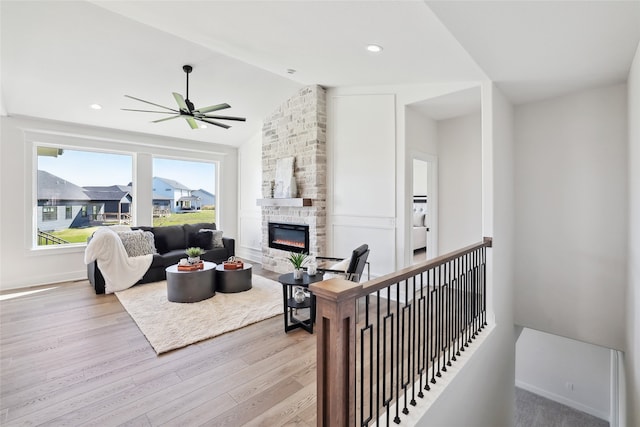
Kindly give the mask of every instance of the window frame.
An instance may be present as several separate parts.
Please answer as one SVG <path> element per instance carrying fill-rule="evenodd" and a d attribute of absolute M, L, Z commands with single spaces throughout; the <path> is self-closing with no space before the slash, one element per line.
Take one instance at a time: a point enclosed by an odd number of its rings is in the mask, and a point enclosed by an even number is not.
<path fill-rule="evenodd" d="M 132 191 L 133 201 L 130 207 L 131 225 L 151 225 L 153 219 L 152 162 L 155 157 L 187 161 L 212 163 L 215 167 L 216 223 L 219 224 L 223 215 L 220 209 L 220 178 L 224 175 L 225 161 L 231 152 L 224 147 L 212 150 L 208 144 L 198 141 L 183 140 L 161 136 L 156 139 L 152 134 L 131 140 L 132 136 L 109 132 L 99 132 L 88 130 L 83 134 L 78 132 L 78 128 L 73 128 L 73 133 L 55 128 L 43 129 L 38 127 L 24 130 L 25 186 L 31 189 L 31 195 L 24 198 L 25 212 L 31 212 L 31 220 L 24 221 L 24 246 L 30 256 L 42 253 L 82 253 L 86 246 L 86 242 L 61 245 L 51 245 L 39 246 L 37 234 L 38 219 L 37 178 L 37 146 L 132 156 Z M 84 205 L 79 213 L 89 215 L 88 207 Z M 149 206 L 144 205 L 148 201 Z"/>

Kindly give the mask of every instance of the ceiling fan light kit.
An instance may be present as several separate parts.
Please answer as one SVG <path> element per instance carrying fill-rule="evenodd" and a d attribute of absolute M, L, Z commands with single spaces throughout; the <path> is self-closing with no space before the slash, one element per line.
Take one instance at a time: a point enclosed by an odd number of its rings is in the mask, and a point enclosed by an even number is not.
<path fill-rule="evenodd" d="M 152 121 L 153 123 L 157 123 L 174 119 L 180 117 L 184 118 L 192 129 L 198 129 L 199 127 L 196 121 L 203 122 L 227 129 L 232 126 L 219 122 L 219 120 L 246 121 L 246 118 L 242 117 L 215 115 L 207 114 L 232 107 L 228 103 L 223 103 L 197 109 L 189 98 L 189 75 L 193 70 L 192 65 L 183 65 L 183 70 L 186 74 L 186 98 L 176 92 L 172 93 L 175 100 L 178 106 L 178 109 L 171 108 L 128 95 L 125 95 L 125 97 L 161 108 L 168 111 L 143 110 L 122 108 L 122 110 L 129 111 L 168 114 L 171 116 Z"/>

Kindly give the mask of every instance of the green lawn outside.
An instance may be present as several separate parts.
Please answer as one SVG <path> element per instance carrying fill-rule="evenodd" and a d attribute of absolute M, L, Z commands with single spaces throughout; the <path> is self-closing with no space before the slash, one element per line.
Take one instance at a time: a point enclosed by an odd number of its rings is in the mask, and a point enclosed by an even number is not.
<path fill-rule="evenodd" d="M 71 243 L 86 243 L 87 239 L 98 227 L 88 227 L 84 228 L 74 228 L 51 232 L 49 233 Z"/>
<path fill-rule="evenodd" d="M 202 210 L 193 212 L 172 214 L 166 217 L 153 218 L 153 226 L 164 226 L 186 224 L 192 224 L 204 222 L 215 222 L 216 215 L 215 214 L 215 210 Z"/>
<path fill-rule="evenodd" d="M 215 222 L 215 210 L 202 210 L 186 213 L 174 213 L 167 217 L 153 218 L 153 226 L 163 226 L 187 224 L 192 224 L 204 222 Z M 71 243 L 85 243 L 87 239 L 98 227 L 88 227 L 86 228 L 74 228 L 51 232 L 49 233 Z"/>

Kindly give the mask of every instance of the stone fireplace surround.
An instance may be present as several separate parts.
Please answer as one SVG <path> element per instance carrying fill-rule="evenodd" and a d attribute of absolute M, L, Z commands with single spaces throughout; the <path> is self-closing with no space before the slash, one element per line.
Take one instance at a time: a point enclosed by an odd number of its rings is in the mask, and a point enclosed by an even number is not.
<path fill-rule="evenodd" d="M 326 90 L 318 85 L 304 87 L 287 100 L 264 121 L 262 136 L 262 196 L 266 199 L 271 197 L 271 183 L 275 176 L 277 159 L 295 156 L 294 170 L 299 198 L 311 199 L 311 206 L 268 206 L 268 203 L 262 205 L 262 264 L 265 269 L 281 273 L 291 272 L 292 267 L 288 260 L 289 252 L 268 247 L 268 222 L 300 224 L 309 225 L 309 255 L 320 255 L 326 253 Z"/>

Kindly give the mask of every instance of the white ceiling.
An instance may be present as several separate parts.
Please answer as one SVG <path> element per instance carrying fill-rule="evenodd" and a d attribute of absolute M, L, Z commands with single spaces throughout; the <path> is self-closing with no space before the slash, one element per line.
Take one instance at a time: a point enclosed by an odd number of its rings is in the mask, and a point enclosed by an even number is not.
<path fill-rule="evenodd" d="M 261 120 L 299 88 L 310 83 L 330 87 L 494 80 L 514 103 L 527 102 L 592 86 L 625 81 L 640 35 L 640 1 L 470 1 L 280 1 L 4 1 L 0 1 L 2 47 L 1 56 L 2 109 L 9 115 L 24 115 L 238 146 L 261 130 Z M 193 64 L 194 70 L 190 77 L 190 99 L 199 107 L 226 102 L 233 107 L 219 114 L 247 117 L 247 122 L 230 122 L 232 129 L 213 128 L 191 130 L 182 119 L 153 124 L 159 115 L 121 111 L 121 107 L 147 109 L 145 105 L 122 96 L 126 94 L 171 107 L 175 106 L 170 92 L 186 92 L 182 64 Z M 457 100 L 440 97 L 447 109 L 469 109 L 469 102 L 477 102 L 477 96 L 458 96 Z M 368 42 L 383 45 L 384 51 L 376 56 L 363 49 Z M 431 100 L 427 106 L 437 116 L 438 100 Z M 104 105 L 101 111 L 90 110 L 92 102 Z M 289 68 L 297 70 L 295 74 L 286 73 Z"/>

